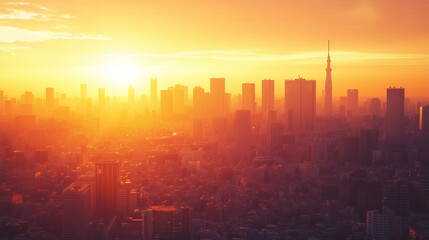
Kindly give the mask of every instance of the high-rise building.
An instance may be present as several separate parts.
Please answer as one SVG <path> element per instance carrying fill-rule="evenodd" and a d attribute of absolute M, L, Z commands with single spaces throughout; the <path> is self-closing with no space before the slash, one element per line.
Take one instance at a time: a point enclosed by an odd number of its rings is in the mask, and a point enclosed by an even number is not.
<path fill-rule="evenodd" d="M 325 98 L 324 100 L 325 112 L 327 115 L 331 115 L 332 113 L 333 104 L 332 103 L 332 79 L 331 74 L 332 70 L 331 68 L 330 49 L 330 43 L 328 40 L 328 49 L 327 66 L 326 71 L 325 90 Z"/>
<path fill-rule="evenodd" d="M 204 132 L 203 124 L 203 120 L 197 118 L 193 120 L 193 138 L 195 141 L 199 141 L 203 138 Z"/>
<path fill-rule="evenodd" d="M 128 89 L 128 104 L 130 105 L 134 105 L 135 101 L 135 90 L 134 88 L 130 86 Z"/>
<path fill-rule="evenodd" d="M 347 89 L 347 110 L 351 110 L 353 115 L 357 115 L 359 107 L 358 96 L 358 89 Z"/>
<path fill-rule="evenodd" d="M 237 110 L 235 113 L 235 120 L 234 118 L 235 124 L 235 137 L 236 143 L 238 148 L 245 148 L 249 147 L 251 138 L 251 117 L 250 110 Z"/>
<path fill-rule="evenodd" d="M 371 116 L 380 116 L 381 114 L 381 100 L 378 98 L 372 98 L 370 99 L 369 108 L 369 112 Z"/>
<path fill-rule="evenodd" d="M 210 90 L 211 104 L 211 108 L 212 116 L 215 118 L 220 118 L 224 117 L 225 113 L 225 108 L 224 110 L 225 104 L 225 78 L 211 78 L 210 81 Z"/>
<path fill-rule="evenodd" d="M 54 88 L 46 88 L 46 106 L 49 107 L 53 107 L 54 105 Z"/>
<path fill-rule="evenodd" d="M 359 160 L 359 137 L 355 136 L 343 136 L 345 137 L 341 139 L 339 149 L 339 157 L 341 162 L 345 162 L 355 164 L 357 164 Z"/>
<path fill-rule="evenodd" d="M 96 177 L 95 175 L 92 171 L 88 173 L 83 175 L 80 175 L 75 182 L 76 185 L 82 185 L 88 184 L 90 189 L 90 202 L 91 214 L 94 214 L 96 210 L 96 197 L 97 193 L 96 188 Z"/>
<path fill-rule="evenodd" d="M 118 199 L 119 177 L 119 162 L 115 161 L 104 161 L 96 163 L 96 192 L 97 212 L 102 215 L 109 215 L 117 213 L 118 207 Z"/>
<path fill-rule="evenodd" d="M 253 83 L 243 83 L 242 86 L 242 109 L 244 110 L 248 110 L 252 113 L 255 113 L 256 109 L 255 92 L 255 84 Z"/>
<path fill-rule="evenodd" d="M 267 141 L 270 151 L 272 151 L 281 150 L 283 147 L 283 137 L 284 125 L 281 123 L 274 122 L 270 124 L 268 128 Z"/>
<path fill-rule="evenodd" d="M 405 217 L 409 215 L 409 198 L 410 190 L 408 185 L 403 183 L 398 182 L 394 182 L 396 183 L 389 185 L 384 188 L 383 189 L 383 203 L 382 201 L 383 206 L 388 208 L 395 213 L 396 216 L 400 216 Z"/>
<path fill-rule="evenodd" d="M 105 89 L 103 88 L 99 88 L 98 91 L 98 103 L 99 107 L 104 108 L 105 106 Z"/>
<path fill-rule="evenodd" d="M 173 113 L 173 90 L 171 89 L 167 90 L 161 90 L 161 114 L 162 118 L 167 119 L 171 118 L 171 117 Z"/>
<path fill-rule="evenodd" d="M 224 108 L 225 114 L 228 115 L 229 115 L 229 114 L 231 107 L 231 93 L 225 93 Z"/>
<path fill-rule="evenodd" d="M 24 104 L 26 104 L 33 105 L 34 103 L 34 96 L 32 92 L 26 91 L 24 94 Z"/>
<path fill-rule="evenodd" d="M 289 131 L 313 131 L 315 126 L 316 102 L 316 80 L 308 80 L 301 78 L 293 80 L 285 80 L 285 110 L 287 126 L 286 129 Z"/>
<path fill-rule="evenodd" d="M 389 142 L 396 142 L 401 141 L 403 136 L 404 122 L 404 88 L 388 88 L 387 91 L 386 115 L 386 137 Z"/>
<path fill-rule="evenodd" d="M 80 97 L 83 101 L 84 100 L 87 98 L 87 84 L 81 84 L 80 87 Z"/>
<path fill-rule="evenodd" d="M 182 114 L 185 112 L 185 89 L 186 91 L 187 93 L 187 87 L 185 88 L 185 86 L 177 84 L 173 89 L 173 112 L 176 113 Z"/>
<path fill-rule="evenodd" d="M 63 228 L 63 240 L 71 240 L 88 239 L 88 233 L 90 221 L 90 188 L 88 184 L 80 185 L 73 183 L 65 189 L 64 189 L 62 194 L 63 208 L 63 220 L 62 224 Z"/>
<path fill-rule="evenodd" d="M 150 105 L 152 110 L 156 110 L 157 106 L 157 79 L 155 78 L 151 78 L 150 81 Z"/>
<path fill-rule="evenodd" d="M 152 208 L 147 210 L 143 210 L 143 239 L 152 239 L 156 236 L 157 239 L 164 240 L 175 239 L 179 239 L 190 240 L 191 220 L 190 208 L 185 207 L 179 210 L 175 207 L 171 206 L 152 206 Z"/>
<path fill-rule="evenodd" d="M 369 239 L 380 240 L 387 240 L 391 239 L 392 225 L 392 214 L 390 211 L 386 210 L 380 212 L 379 210 L 375 210 L 371 211 L 367 211 L 366 222 L 366 234 Z"/>
<path fill-rule="evenodd" d="M 262 80 L 262 112 L 264 115 L 264 116 L 270 111 L 274 110 L 274 80 Z"/>
<path fill-rule="evenodd" d="M 429 105 L 425 105 L 427 106 L 422 106 L 420 107 L 419 118 L 419 130 L 420 130 L 426 133 L 429 133 Z"/>
<path fill-rule="evenodd" d="M 359 151 L 359 160 L 360 164 L 364 165 L 369 166 L 373 163 L 373 151 L 378 149 L 378 130 L 374 129 L 362 129 L 360 130 Z"/>
<path fill-rule="evenodd" d="M 0 115 L 4 113 L 5 103 L 4 94 L 3 90 L 0 90 Z"/>
<path fill-rule="evenodd" d="M 204 98 L 205 92 L 204 94 L 204 89 L 198 86 L 195 86 L 193 90 L 193 115 L 195 119 L 199 119 L 203 118 L 204 114 Z"/>

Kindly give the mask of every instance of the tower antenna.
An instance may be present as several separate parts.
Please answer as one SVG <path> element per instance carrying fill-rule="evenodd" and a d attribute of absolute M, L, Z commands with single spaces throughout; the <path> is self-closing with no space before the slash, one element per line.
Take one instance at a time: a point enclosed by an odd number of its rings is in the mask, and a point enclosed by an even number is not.
<path fill-rule="evenodd" d="M 330 54 L 330 40 L 328 40 L 328 57 Z"/>

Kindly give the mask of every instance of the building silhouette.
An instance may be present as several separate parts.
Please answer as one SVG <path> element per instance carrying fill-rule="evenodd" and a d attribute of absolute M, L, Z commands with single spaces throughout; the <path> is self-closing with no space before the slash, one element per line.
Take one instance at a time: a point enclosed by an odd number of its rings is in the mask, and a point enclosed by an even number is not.
<path fill-rule="evenodd" d="M 155 78 L 151 78 L 150 81 L 150 106 L 152 110 L 156 110 L 157 108 L 157 79 Z"/>
<path fill-rule="evenodd" d="M 54 88 L 46 88 L 46 105 L 47 107 L 52 108 L 54 105 Z"/>
<path fill-rule="evenodd" d="M 183 114 L 185 111 L 185 87 L 187 93 L 187 87 L 186 87 L 182 85 L 176 84 L 173 89 L 173 111 L 174 113 Z"/>
<path fill-rule="evenodd" d="M 172 89 L 168 89 L 170 90 L 161 90 L 161 117 L 164 119 L 169 119 L 172 117 L 173 111 L 173 106 L 174 102 L 173 95 L 174 94 Z"/>
<path fill-rule="evenodd" d="M 316 102 L 316 80 L 308 80 L 300 78 L 293 80 L 285 80 L 285 111 L 287 127 L 285 128 L 289 131 L 313 131 L 315 126 Z"/>
<path fill-rule="evenodd" d="M 274 90 L 274 80 L 270 80 L 264 79 L 266 80 L 262 80 L 262 112 L 264 116 L 268 113 L 268 111 L 274 110 L 274 95 L 275 97 Z"/>
<path fill-rule="evenodd" d="M 78 185 L 73 183 L 65 189 L 64 189 L 62 194 L 63 208 L 63 220 L 62 224 L 63 228 L 63 240 L 73 240 L 88 239 L 88 233 L 90 221 L 90 187 L 88 184 Z"/>
<path fill-rule="evenodd" d="M 211 78 L 210 81 L 210 88 L 211 106 L 212 116 L 215 118 L 223 118 L 225 114 L 225 78 Z"/>
<path fill-rule="evenodd" d="M 423 131 L 425 133 L 429 133 L 429 106 L 427 105 L 425 106 L 421 106 L 419 110 L 419 130 Z"/>
<path fill-rule="evenodd" d="M 371 116 L 381 116 L 381 100 L 378 98 L 372 98 L 370 99 L 369 108 L 369 112 Z"/>
<path fill-rule="evenodd" d="M 186 207 L 179 209 L 175 207 L 171 206 L 152 206 L 151 208 L 143 211 L 142 219 L 143 225 L 143 239 L 155 239 L 164 240 L 177 239 L 190 240 L 191 218 L 190 209 Z"/>
<path fill-rule="evenodd" d="M 360 164 L 365 165 L 370 167 L 373 162 L 373 151 L 377 150 L 378 148 L 378 139 L 379 135 L 378 130 L 374 129 L 362 129 L 360 130 L 359 151 L 359 160 Z"/>
<path fill-rule="evenodd" d="M 234 123 L 235 129 L 235 138 L 237 146 L 237 148 L 248 148 L 250 144 L 251 138 L 251 115 L 250 110 L 237 110 L 235 113 Z"/>
<path fill-rule="evenodd" d="M 255 113 L 256 109 L 255 94 L 255 84 L 253 83 L 243 83 L 242 86 L 242 109 L 244 110 L 248 110 L 252 113 Z"/>
<path fill-rule="evenodd" d="M 103 88 L 99 88 L 98 91 L 98 105 L 100 108 L 104 108 L 105 106 L 105 89 Z"/>
<path fill-rule="evenodd" d="M 118 199 L 119 177 L 119 162 L 115 161 L 103 161 L 95 164 L 96 170 L 96 201 L 97 213 L 103 216 L 108 216 L 115 215 L 118 210 Z"/>
<path fill-rule="evenodd" d="M 386 136 L 387 140 L 391 143 L 396 143 L 401 141 L 403 136 L 404 120 L 404 88 L 388 88 L 387 91 L 386 115 Z"/>
<path fill-rule="evenodd" d="M 328 40 L 328 50 L 327 65 L 326 72 L 325 89 L 325 93 L 324 106 L 325 112 L 327 115 L 331 115 L 332 113 L 333 106 L 332 99 L 332 78 L 331 74 L 332 70 L 331 68 L 330 49 L 330 43 Z"/>
<path fill-rule="evenodd" d="M 204 109 L 205 107 L 204 102 L 205 94 L 204 89 L 198 86 L 193 88 L 193 115 L 195 119 L 202 119 L 204 115 Z"/>
<path fill-rule="evenodd" d="M 347 89 L 347 110 L 351 112 L 353 116 L 358 114 L 359 104 L 358 89 Z"/>

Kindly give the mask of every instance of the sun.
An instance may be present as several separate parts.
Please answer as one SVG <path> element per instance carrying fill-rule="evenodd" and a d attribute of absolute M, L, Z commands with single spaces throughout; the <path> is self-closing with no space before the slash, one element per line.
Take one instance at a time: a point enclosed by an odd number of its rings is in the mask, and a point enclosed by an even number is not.
<path fill-rule="evenodd" d="M 128 87 L 134 85 L 139 74 L 140 68 L 139 66 L 131 62 L 125 61 L 117 61 L 113 62 L 110 62 L 101 67 L 101 73 L 104 79 L 108 81 L 110 86 L 117 88 L 123 88 Z"/>
<path fill-rule="evenodd" d="M 131 65 L 126 63 L 116 63 L 118 64 L 113 64 L 109 66 L 107 66 L 107 74 L 112 78 L 116 80 L 128 81 L 131 79 L 135 78 L 137 75 L 137 68 L 135 65 Z"/>

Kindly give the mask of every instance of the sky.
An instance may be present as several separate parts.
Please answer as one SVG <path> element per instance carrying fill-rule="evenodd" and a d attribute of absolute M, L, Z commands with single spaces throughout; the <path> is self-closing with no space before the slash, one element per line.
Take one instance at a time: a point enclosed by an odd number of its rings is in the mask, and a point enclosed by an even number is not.
<path fill-rule="evenodd" d="M 324 86 L 327 50 L 327 41 L 331 40 L 331 50 L 333 89 L 334 98 L 345 95 L 348 88 L 358 88 L 360 96 L 366 97 L 375 96 L 384 98 L 387 86 L 405 86 L 407 96 L 426 96 L 429 88 L 429 0 L 377 0 L 332 0 L 328 1 L 312 0 L 266 0 L 185 0 L 181 1 L 161 0 L 154 1 L 136 0 L 39 0 L 14 1 L 2 0 L 0 5 L 0 86 L 7 95 L 18 95 L 28 90 L 43 96 L 46 87 L 54 87 L 57 92 L 65 92 L 70 96 L 78 96 L 80 83 L 88 83 L 88 94 L 95 96 L 98 87 L 106 87 L 106 95 L 126 95 L 128 86 L 134 86 L 137 95 L 149 93 L 149 78 L 157 77 L 159 90 L 175 84 L 184 84 L 190 87 L 201 86 L 209 91 L 209 78 L 214 77 L 226 77 L 226 92 L 240 93 L 242 82 L 254 82 L 260 98 L 261 79 L 275 79 L 276 97 L 284 95 L 284 80 L 300 77 L 317 80 L 317 95 L 321 95 Z"/>

